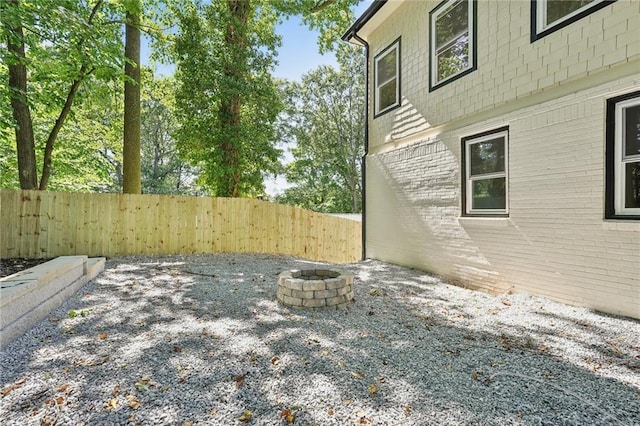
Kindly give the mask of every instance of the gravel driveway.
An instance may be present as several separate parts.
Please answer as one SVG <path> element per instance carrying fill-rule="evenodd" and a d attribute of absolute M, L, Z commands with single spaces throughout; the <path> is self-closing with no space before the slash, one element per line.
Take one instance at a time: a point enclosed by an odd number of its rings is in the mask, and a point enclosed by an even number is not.
<path fill-rule="evenodd" d="M 283 256 L 225 254 L 184 256 L 111 258 L 104 272 L 28 333 L 0 352 L 0 423 L 7 425 L 50 424 L 79 425 L 126 424 L 299 425 L 640 425 L 640 322 L 596 313 L 534 297 L 519 295 L 492 296 L 450 285 L 424 272 L 374 261 L 334 267 L 355 273 L 356 302 L 345 310 L 329 312 L 304 312 L 276 304 L 276 275 L 285 269 L 312 269 L 326 265 Z"/>

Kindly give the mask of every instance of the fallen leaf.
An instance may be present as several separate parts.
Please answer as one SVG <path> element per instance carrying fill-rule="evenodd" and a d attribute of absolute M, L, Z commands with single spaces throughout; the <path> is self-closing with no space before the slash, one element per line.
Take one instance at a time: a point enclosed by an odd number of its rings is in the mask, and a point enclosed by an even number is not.
<path fill-rule="evenodd" d="M 366 375 L 362 372 L 357 371 L 359 372 L 352 371 L 351 374 L 352 376 L 356 378 L 363 379 L 365 376 Z"/>
<path fill-rule="evenodd" d="M 407 405 L 407 406 L 404 407 L 404 413 L 406 414 L 410 414 L 412 411 L 411 407 Z"/>
<path fill-rule="evenodd" d="M 237 389 L 241 388 L 244 384 L 244 382 L 245 378 L 248 373 L 244 373 L 244 374 L 237 376 L 233 377 L 233 379 L 236 383 L 236 387 Z"/>
<path fill-rule="evenodd" d="M 478 380 L 478 374 L 475 370 L 473 373 L 472 371 L 471 378 L 474 380 Z"/>
<path fill-rule="evenodd" d="M 374 384 L 369 384 L 367 390 L 368 388 L 368 391 L 369 395 L 373 395 L 377 394 L 378 390 L 378 386 Z"/>
<path fill-rule="evenodd" d="M 333 408 L 329 408 L 327 414 L 329 416 L 333 416 L 334 414 L 334 412 Z"/>
<path fill-rule="evenodd" d="M 3 397 L 10 393 L 12 391 L 19 388 L 26 382 L 26 378 L 22 378 L 18 380 L 13 384 L 4 388 L 1 392 Z"/>
<path fill-rule="evenodd" d="M 337 364 L 339 368 L 344 369 L 346 365 L 345 364 L 343 361 L 338 361 Z"/>
<path fill-rule="evenodd" d="M 192 422 L 187 421 L 185 422 L 184 422 L 183 426 L 191 426 L 193 425 Z"/>
<path fill-rule="evenodd" d="M 45 405 L 52 405 L 57 404 L 59 408 L 60 407 L 63 405 L 64 401 L 64 397 L 60 396 L 53 399 L 48 399 L 45 401 Z"/>
<path fill-rule="evenodd" d="M 140 402 L 136 396 L 130 394 L 126 396 L 127 404 L 128 402 L 129 407 L 135 410 L 139 408 L 140 404 Z"/>
<path fill-rule="evenodd" d="M 116 397 L 117 396 L 120 394 L 120 385 L 118 384 L 116 384 L 112 392 L 112 396 Z"/>
<path fill-rule="evenodd" d="M 99 339 L 101 340 L 105 340 L 108 336 L 108 334 L 106 333 L 103 333 L 99 334 Z"/>
<path fill-rule="evenodd" d="M 343 399 L 342 404 L 343 402 L 343 405 L 347 406 L 351 404 L 352 400 L 350 399 Z"/>
<path fill-rule="evenodd" d="M 140 392 L 145 392 L 149 390 L 149 388 L 146 384 L 138 382 L 136 382 L 135 385 L 137 391 Z"/>
<path fill-rule="evenodd" d="M 248 422 L 252 420 L 253 414 L 250 410 L 245 410 L 243 414 L 239 417 L 239 420 L 242 422 Z"/>
<path fill-rule="evenodd" d="M 325 350 L 322 351 L 322 355 L 324 356 L 328 356 L 329 355 L 329 351 L 325 349 Z"/>
<path fill-rule="evenodd" d="M 219 409 L 214 408 L 210 410 L 209 414 L 213 416 L 217 414 L 218 410 Z"/>
<path fill-rule="evenodd" d="M 119 403 L 119 402 L 118 398 L 112 398 L 114 399 L 110 399 L 107 403 L 107 409 L 111 410 L 116 409 Z"/>
<path fill-rule="evenodd" d="M 377 378 L 378 382 L 383 383 L 386 381 L 386 378 L 381 376 L 382 377 L 379 377 Z"/>
<path fill-rule="evenodd" d="M 507 306 L 511 306 L 511 302 L 507 300 L 502 300 L 501 303 Z"/>
<path fill-rule="evenodd" d="M 58 389 L 57 388 L 58 392 L 66 393 L 69 393 L 71 390 L 69 385 L 67 384 L 63 384 L 65 385 L 61 385 Z"/>
<path fill-rule="evenodd" d="M 177 352 L 175 353 L 181 352 L 182 349 L 179 346 L 175 345 L 173 347 L 173 352 Z"/>
<path fill-rule="evenodd" d="M 278 356 L 274 356 L 271 360 L 271 364 L 275 366 L 277 366 L 280 362 L 280 358 Z"/>
<path fill-rule="evenodd" d="M 290 424 L 294 423 L 295 421 L 295 413 L 293 412 L 289 409 L 285 409 L 281 411 L 280 415 L 283 419 L 285 421 Z"/>

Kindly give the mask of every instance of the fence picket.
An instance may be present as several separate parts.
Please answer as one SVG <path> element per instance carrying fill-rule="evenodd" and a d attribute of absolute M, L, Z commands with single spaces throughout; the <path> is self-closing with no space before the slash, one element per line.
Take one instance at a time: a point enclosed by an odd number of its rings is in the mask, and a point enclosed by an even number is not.
<path fill-rule="evenodd" d="M 90 256 L 111 256 L 139 254 L 172 254 L 238 252 L 272 253 L 290 255 L 321 261 L 344 263 L 358 261 L 361 255 L 361 226 L 359 222 L 259 200 L 243 198 L 221 198 L 162 195 L 106 194 L 88 194 L 0 189 L 0 257 L 20 257 L 43 258 L 74 254 L 86 254 Z"/>

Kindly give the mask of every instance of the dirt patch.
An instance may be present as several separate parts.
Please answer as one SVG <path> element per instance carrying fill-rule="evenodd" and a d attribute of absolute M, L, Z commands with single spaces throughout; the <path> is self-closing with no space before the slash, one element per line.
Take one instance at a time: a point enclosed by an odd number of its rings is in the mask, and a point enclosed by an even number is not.
<path fill-rule="evenodd" d="M 49 258 L 45 259 L 36 259 L 14 258 L 9 258 L 5 259 L 0 259 L 0 278 L 13 274 L 32 267 L 50 260 Z"/>

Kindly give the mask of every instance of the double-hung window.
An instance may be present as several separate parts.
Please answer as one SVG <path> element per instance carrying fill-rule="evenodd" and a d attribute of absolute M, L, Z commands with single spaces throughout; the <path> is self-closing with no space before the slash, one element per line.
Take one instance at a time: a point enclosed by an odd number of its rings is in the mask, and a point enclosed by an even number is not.
<path fill-rule="evenodd" d="M 430 12 L 430 91 L 437 88 L 476 69 L 475 41 L 476 37 L 476 0 L 445 0 Z"/>
<path fill-rule="evenodd" d="M 400 106 L 400 39 L 398 39 L 376 56 L 374 60 L 374 67 L 375 91 L 374 95 L 375 113 L 376 117 Z"/>
<path fill-rule="evenodd" d="M 505 127 L 480 134 L 462 138 L 462 156 L 463 182 L 462 186 L 463 216 L 481 215 L 504 216 L 508 215 L 508 128 Z"/>
<path fill-rule="evenodd" d="M 606 191 L 605 200 L 606 204 L 605 217 L 621 219 L 640 219 L 640 91 L 607 100 L 606 136 Z"/>
<path fill-rule="evenodd" d="M 576 21 L 616 1 L 614 0 L 531 0 L 531 40 L 532 42 Z"/>

